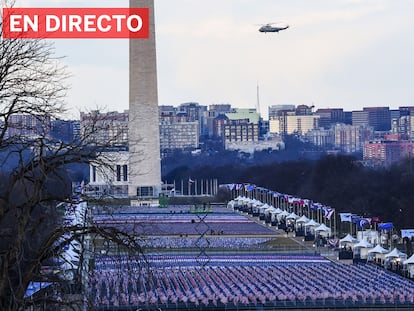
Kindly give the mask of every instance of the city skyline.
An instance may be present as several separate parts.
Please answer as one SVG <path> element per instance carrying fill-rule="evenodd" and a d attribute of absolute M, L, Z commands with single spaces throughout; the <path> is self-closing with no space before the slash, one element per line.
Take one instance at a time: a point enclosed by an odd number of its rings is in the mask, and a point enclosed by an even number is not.
<path fill-rule="evenodd" d="M 377 1 L 337 0 L 328 2 L 320 0 L 310 3 L 303 0 L 285 2 L 265 0 L 258 4 L 252 0 L 230 0 L 223 3 L 215 0 L 207 2 L 194 0 L 159 1 L 155 0 L 157 50 L 159 105 L 178 105 L 185 102 L 197 102 L 204 105 L 227 103 L 240 108 L 256 107 L 257 98 L 256 88 L 259 83 L 261 114 L 266 117 L 268 106 L 285 104 L 302 105 L 315 105 L 315 108 L 343 108 L 347 111 L 359 110 L 363 107 L 386 106 L 394 109 L 400 106 L 410 106 L 414 99 L 414 95 L 410 89 L 410 74 L 414 68 L 414 63 L 411 57 L 414 45 L 409 32 L 414 24 L 410 16 L 414 4 L 406 0 L 396 1 L 383 0 Z M 120 111 L 128 108 L 128 40 L 56 40 L 57 55 L 67 55 L 65 61 L 73 76 L 70 81 L 72 88 L 68 93 L 68 106 L 75 115 L 80 110 L 99 108 Z M 69 7 L 80 6 L 123 7 L 128 5 L 128 1 L 52 1 L 48 0 L 30 1 L 17 0 L 19 6 L 39 6 Z M 290 28 L 277 34 L 258 33 L 259 24 L 278 21 L 289 23 Z"/>

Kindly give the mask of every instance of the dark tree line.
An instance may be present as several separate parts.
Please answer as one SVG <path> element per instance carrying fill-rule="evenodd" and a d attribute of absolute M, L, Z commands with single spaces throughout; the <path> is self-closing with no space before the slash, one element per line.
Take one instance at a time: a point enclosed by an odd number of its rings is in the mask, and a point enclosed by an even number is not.
<path fill-rule="evenodd" d="M 165 177 L 166 180 L 178 179 L 184 179 L 190 176 L 198 179 L 218 177 L 219 183 L 251 183 L 280 192 L 310 199 L 335 208 L 337 212 L 350 212 L 363 216 L 371 217 L 375 216 L 380 217 L 383 221 L 392 222 L 399 228 L 414 228 L 414 208 L 412 204 L 414 197 L 414 159 L 407 159 L 391 167 L 385 168 L 373 168 L 365 167 L 354 157 L 338 155 L 336 156 L 326 156 L 317 160 L 301 160 L 252 166 L 233 164 L 218 166 L 200 166 L 192 168 L 184 166 L 178 167 Z"/>

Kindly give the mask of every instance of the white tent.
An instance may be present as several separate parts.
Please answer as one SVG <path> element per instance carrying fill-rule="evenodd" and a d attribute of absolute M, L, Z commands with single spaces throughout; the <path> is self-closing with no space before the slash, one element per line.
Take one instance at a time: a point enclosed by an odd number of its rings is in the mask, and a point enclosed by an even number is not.
<path fill-rule="evenodd" d="M 320 224 L 316 222 L 315 222 L 312 218 L 309 222 L 305 223 L 305 227 L 316 227 L 320 225 Z"/>
<path fill-rule="evenodd" d="M 365 240 L 363 240 L 353 246 L 354 250 L 356 248 L 371 248 L 373 247 L 372 244 Z"/>
<path fill-rule="evenodd" d="M 257 208 L 260 213 L 264 214 L 266 209 L 268 209 L 269 206 L 261 205 L 263 206 L 258 206 Z"/>
<path fill-rule="evenodd" d="M 305 223 L 309 222 L 309 218 L 308 218 L 304 215 L 302 216 L 296 220 L 296 223 Z"/>
<path fill-rule="evenodd" d="M 344 249 L 351 247 L 351 249 L 353 244 L 357 244 L 359 241 L 351 236 L 350 234 L 347 234 L 345 237 L 339 240 L 339 246 Z"/>
<path fill-rule="evenodd" d="M 339 240 L 339 243 L 346 244 L 358 243 L 359 241 L 351 236 L 350 234 L 347 234 L 345 237 Z"/>
<path fill-rule="evenodd" d="M 282 218 L 283 218 L 289 215 L 289 212 L 285 211 L 283 211 L 277 215 L 277 218 L 279 222 Z"/>
<path fill-rule="evenodd" d="M 331 235 L 331 229 L 326 226 L 325 224 L 321 224 L 321 225 L 317 227 L 314 229 L 317 235 L 318 234 L 322 236 L 327 237 Z"/>
<path fill-rule="evenodd" d="M 320 224 L 316 222 L 312 219 L 306 223 L 305 223 L 304 227 L 305 225 L 305 233 L 309 233 L 313 235 L 315 232 L 315 227 L 318 227 Z"/>
<path fill-rule="evenodd" d="M 354 254 L 354 258 L 359 255 L 361 259 L 367 259 L 368 255 L 368 249 L 373 247 L 373 245 L 372 244 L 365 240 L 361 240 L 361 241 L 353 246 Z"/>
<path fill-rule="evenodd" d="M 413 255 L 403 262 L 403 264 L 407 264 L 409 265 L 414 264 L 414 253 Z"/>
<path fill-rule="evenodd" d="M 316 228 L 315 229 L 316 232 L 321 231 L 325 232 L 329 232 L 332 230 L 325 225 L 326 224 L 322 224 Z"/>
<path fill-rule="evenodd" d="M 407 255 L 404 253 L 403 253 L 396 248 L 395 247 L 392 251 L 385 255 L 385 258 L 407 258 Z"/>
<path fill-rule="evenodd" d="M 291 220 L 295 220 L 299 218 L 298 214 L 297 216 L 294 212 L 290 214 L 286 217 L 286 219 Z"/>
<path fill-rule="evenodd" d="M 414 255 L 413 255 L 407 259 L 408 260 L 403 261 L 403 265 L 406 265 L 407 267 L 408 274 L 410 278 L 413 278 L 414 276 Z"/>
<path fill-rule="evenodd" d="M 377 245 L 372 249 L 367 252 L 370 254 L 385 254 L 389 252 L 389 250 L 385 249 L 380 245 L 379 244 Z"/>
<path fill-rule="evenodd" d="M 382 264 L 385 258 L 384 255 L 390 252 L 388 250 L 384 248 L 380 245 L 378 244 L 372 249 L 368 251 L 368 260 L 371 261 L 376 261 L 380 264 Z"/>

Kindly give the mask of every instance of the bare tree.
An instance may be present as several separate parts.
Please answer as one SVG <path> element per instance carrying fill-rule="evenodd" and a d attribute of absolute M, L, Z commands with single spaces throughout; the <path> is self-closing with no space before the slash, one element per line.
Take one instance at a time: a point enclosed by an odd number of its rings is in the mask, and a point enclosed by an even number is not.
<path fill-rule="evenodd" d="M 53 45 L 45 40 L 11 39 L 0 38 L 0 222 L 0 310 L 19 310 L 36 301 L 26 301 L 24 296 L 29 282 L 41 276 L 40 267 L 43 262 L 59 254 L 64 246 L 75 240 L 82 242 L 88 236 L 100 236 L 122 246 L 127 250 L 140 251 L 139 245 L 134 238 L 114 228 L 100 228 L 87 221 L 67 226 L 62 225 L 62 210 L 57 207 L 60 203 L 71 198 L 72 191 L 71 182 L 66 169 L 70 163 L 88 163 L 92 158 L 96 158 L 106 147 L 114 145 L 111 141 L 101 141 L 90 144 L 92 137 L 101 130 L 99 120 L 95 120 L 76 142 L 66 143 L 52 140 L 49 134 L 51 120 L 59 117 L 65 110 L 64 100 L 67 87 L 68 72 L 54 53 Z M 71 306 L 71 301 L 61 301 L 62 297 L 51 295 L 48 304 L 66 303 Z"/>

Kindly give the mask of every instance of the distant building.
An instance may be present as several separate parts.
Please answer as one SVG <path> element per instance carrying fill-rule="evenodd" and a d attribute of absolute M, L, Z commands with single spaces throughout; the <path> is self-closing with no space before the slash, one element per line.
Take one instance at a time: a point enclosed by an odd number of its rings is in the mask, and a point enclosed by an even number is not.
<path fill-rule="evenodd" d="M 273 118 L 274 117 L 278 117 L 282 111 L 295 111 L 295 105 L 273 105 L 268 107 L 268 112 L 269 120 Z"/>
<path fill-rule="evenodd" d="M 269 132 L 272 133 L 281 134 L 279 135 L 294 134 L 305 135 L 307 132 L 318 128 L 319 126 L 318 122 L 320 117 L 319 115 L 296 115 L 292 112 L 283 112 L 283 114 L 273 118 L 274 119 L 269 120 Z"/>
<path fill-rule="evenodd" d="M 181 150 L 188 150 L 190 151 L 199 148 L 199 126 L 198 121 L 191 122 L 174 120 L 164 120 L 160 122 L 160 144 L 161 154 L 165 153 L 169 151 L 180 149 Z"/>
<path fill-rule="evenodd" d="M 334 132 L 334 147 L 338 149 L 343 152 L 348 153 L 363 152 L 363 149 L 365 142 L 371 140 L 373 137 L 373 130 L 371 127 L 361 126 L 348 125 L 344 124 L 337 124 L 332 128 Z"/>
<path fill-rule="evenodd" d="M 400 106 L 398 110 L 400 111 L 400 116 L 414 115 L 414 106 Z"/>
<path fill-rule="evenodd" d="M 215 105 L 210 105 L 208 110 L 205 112 L 206 116 L 205 118 L 206 122 L 206 133 L 207 137 L 211 138 L 215 137 L 216 138 L 221 136 L 221 130 L 218 130 L 217 125 L 220 121 L 216 122 L 218 121 L 216 119 L 228 113 L 234 112 L 234 109 L 228 104 L 213 104 Z"/>
<path fill-rule="evenodd" d="M 182 150 L 191 151 L 199 147 L 200 126 L 199 125 L 201 118 L 198 111 L 197 105 L 190 104 L 186 107 L 192 108 L 188 111 L 186 111 L 180 108 L 181 107 L 176 108 L 172 106 L 159 106 L 159 121 L 160 145 L 161 155 L 164 156 L 175 150 Z"/>
<path fill-rule="evenodd" d="M 315 115 L 319 115 L 320 116 L 319 121 L 319 127 L 321 127 L 325 129 L 328 129 L 333 125 L 337 123 L 345 123 L 345 114 L 342 108 L 326 108 L 322 109 L 318 109 L 315 113 Z"/>
<path fill-rule="evenodd" d="M 239 142 L 259 142 L 259 124 L 260 116 L 255 109 L 235 109 L 235 112 L 230 113 L 226 113 L 222 119 L 221 126 L 221 135 L 226 150 L 230 143 Z"/>
<path fill-rule="evenodd" d="M 258 141 L 231 141 L 227 142 L 226 146 L 226 150 L 236 150 L 240 152 L 243 152 L 252 154 L 257 151 L 270 150 L 282 150 L 286 147 L 283 141 L 280 137 L 275 136 L 270 139 Z"/>
<path fill-rule="evenodd" d="M 391 128 L 391 113 L 388 107 L 366 107 L 361 111 L 352 111 L 352 125 L 357 126 L 367 126 L 372 127 L 376 131 L 389 131 Z"/>
<path fill-rule="evenodd" d="M 344 121 L 343 123 L 345 124 L 352 125 L 352 112 L 350 111 L 344 111 Z"/>
<path fill-rule="evenodd" d="M 318 128 L 319 129 L 314 129 L 310 131 L 308 131 L 306 135 L 305 135 L 309 142 L 315 145 L 320 147 L 327 148 L 332 147 L 334 144 L 334 130 L 330 129 Z"/>
<path fill-rule="evenodd" d="M 27 114 L 12 114 L 8 120 L 7 129 L 5 136 L 7 138 L 16 137 L 28 139 L 32 139 L 40 137 L 50 138 L 51 122 L 50 116 Z"/>
<path fill-rule="evenodd" d="M 77 120 L 55 120 L 51 122 L 51 127 L 50 136 L 53 141 L 59 141 L 67 144 L 75 142 L 79 142 L 80 136 L 80 122 Z"/>
<path fill-rule="evenodd" d="M 85 140 L 85 143 L 111 147 L 112 146 L 128 146 L 128 122 L 129 118 L 128 111 L 120 112 L 115 111 L 105 112 L 93 111 L 89 113 L 80 112 L 80 125 L 82 136 Z"/>
<path fill-rule="evenodd" d="M 87 195 L 98 197 L 107 196 L 120 198 L 123 197 L 128 197 L 128 190 L 129 158 L 129 153 L 126 151 L 118 151 L 116 152 L 104 152 L 100 154 L 100 156 L 89 164 L 90 174 L 90 181 L 88 186 Z"/>
<path fill-rule="evenodd" d="M 187 122 L 193 122 L 197 121 L 197 122 L 199 126 L 198 134 L 201 135 L 207 135 L 208 132 L 207 127 L 207 120 L 205 119 L 207 108 L 207 106 L 200 105 L 199 103 L 193 102 L 187 102 L 189 103 L 184 103 L 179 105 L 177 113 L 180 114 L 184 114 Z"/>
<path fill-rule="evenodd" d="M 370 141 L 364 144 L 363 160 L 369 163 L 375 165 L 379 165 L 388 166 L 397 162 L 407 157 L 412 157 L 414 154 L 414 142 L 410 141 Z"/>
<path fill-rule="evenodd" d="M 392 132 L 397 134 L 405 136 L 407 140 L 408 139 L 414 140 L 414 115 L 407 115 L 401 117 L 397 120 L 393 120 L 393 125 Z"/>
<path fill-rule="evenodd" d="M 295 114 L 299 116 L 299 115 L 302 116 L 307 115 L 311 115 L 313 114 L 312 109 L 313 111 L 314 106 L 300 105 L 298 105 L 295 110 Z"/>

